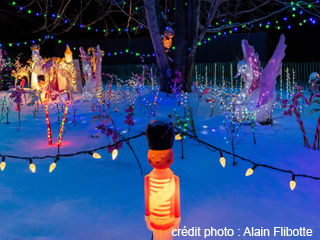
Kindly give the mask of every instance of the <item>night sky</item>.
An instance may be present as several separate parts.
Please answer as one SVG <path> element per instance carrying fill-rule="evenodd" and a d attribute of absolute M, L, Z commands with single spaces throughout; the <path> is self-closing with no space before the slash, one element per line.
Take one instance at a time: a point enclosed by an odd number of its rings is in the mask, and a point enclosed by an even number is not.
<path fill-rule="evenodd" d="M 320 50 L 318 35 L 320 22 L 313 23 L 309 20 L 301 26 L 296 23 L 301 20 L 293 22 L 297 17 L 294 19 L 290 16 L 285 22 L 282 18 L 287 17 L 284 12 L 281 16 L 277 16 L 281 21 L 280 25 L 282 26 L 280 30 L 274 29 L 274 18 L 270 20 L 273 26 L 267 29 L 265 27 L 266 22 L 263 22 L 264 26 L 260 27 L 257 24 L 250 30 L 239 27 L 238 33 L 258 32 L 266 32 L 269 36 L 268 44 L 271 56 L 282 33 L 285 35 L 287 47 L 286 53 L 285 62 L 318 62 Z M 10 16 L 10 22 L 6 21 L 0 25 L 0 43 L 19 42 L 27 41 L 34 39 L 36 43 L 39 43 L 38 38 L 42 38 L 46 34 L 44 31 L 34 32 L 42 23 L 44 17 L 35 17 L 33 11 L 30 16 L 26 13 L 22 16 Z M 55 55 L 55 43 L 61 38 L 63 44 L 67 44 L 68 40 L 83 39 L 98 39 L 101 41 L 112 38 L 128 38 L 128 34 L 120 34 L 114 33 L 110 34 L 105 38 L 101 30 L 104 25 L 98 23 L 92 27 L 92 30 L 82 29 L 77 25 L 72 28 L 70 32 L 64 33 L 60 35 L 55 35 L 55 38 L 47 40 L 41 45 L 41 55 L 44 57 L 50 57 Z M 24 53 L 22 60 L 30 58 L 31 54 L 30 48 L 31 42 L 26 45 L 22 44 L 18 47 L 14 43 L 12 47 L 5 47 L 8 53 L 12 58 L 21 52 Z M 148 29 L 141 29 L 138 34 L 130 33 L 130 38 L 149 37 Z M 7 6 L 9 1 L 2 1 L 2 6 Z M 103 49 L 107 52 L 112 50 L 112 45 L 109 49 Z M 95 32 L 95 28 L 100 28 L 99 32 Z M 290 29 L 286 26 L 292 24 Z M 307 19 L 309 16 L 303 16 Z M 129 47 L 133 49 L 134 45 Z"/>

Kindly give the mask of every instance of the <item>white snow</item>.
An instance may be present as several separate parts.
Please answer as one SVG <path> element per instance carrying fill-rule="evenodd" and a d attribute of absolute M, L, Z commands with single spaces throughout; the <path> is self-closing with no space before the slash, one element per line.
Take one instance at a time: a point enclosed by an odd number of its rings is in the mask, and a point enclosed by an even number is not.
<path fill-rule="evenodd" d="M 88 155 L 80 155 L 59 160 L 56 169 L 51 173 L 47 172 L 54 159 L 33 160 L 36 167 L 36 174 L 29 171 L 29 162 L 19 159 L 6 158 L 6 169 L 0 173 L 0 240 L 136 240 L 151 239 L 151 234 L 146 225 L 144 218 L 144 177 L 140 173 L 137 163 L 129 147 L 125 145 L 114 162 L 106 150 L 97 151 L 103 157 L 97 160 Z M 179 142 L 174 142 L 175 160 L 171 168 L 180 179 L 181 197 L 181 219 L 180 228 L 201 227 L 201 237 L 174 237 L 174 239 L 204 239 L 203 229 L 234 229 L 234 237 L 216 237 L 234 239 L 251 239 L 250 235 L 242 236 L 246 227 L 270 229 L 271 237 L 253 237 L 253 239 L 320 239 L 320 181 L 300 177 L 296 178 L 297 187 L 292 191 L 289 186 L 292 175 L 260 167 L 250 176 L 245 178 L 245 171 L 253 165 L 240 160 L 237 166 L 232 166 L 232 156 L 224 155 L 227 163 L 225 169 L 219 164 L 219 152 L 214 153 L 188 138 L 184 145 L 184 159 L 181 159 L 181 146 Z M 273 127 L 257 125 L 255 129 L 257 145 L 254 145 L 251 127 L 242 125 L 239 135 L 248 133 L 235 153 L 255 162 L 293 171 L 297 174 L 305 174 L 320 177 L 320 157 L 319 150 L 312 150 L 304 147 L 302 133 L 295 116 L 283 116 L 282 110 L 276 110 L 273 115 L 276 119 Z M 40 114 L 33 118 L 32 113 L 33 107 L 22 107 L 22 119 L 21 130 L 17 131 L 17 113 L 12 109 L 9 117 L 10 125 L 0 124 L 1 147 L 0 153 L 5 155 L 34 156 L 57 155 L 57 146 L 48 146 L 44 108 L 40 108 Z M 85 103 L 78 111 L 77 118 L 79 124 L 75 126 L 71 123 L 63 140 L 62 154 L 92 149 L 109 144 L 111 139 L 102 134 L 99 138 L 90 138 L 99 133 L 90 122 L 93 113 L 89 112 L 90 101 Z M 223 126 L 225 116 L 218 111 L 216 116 L 210 117 L 211 107 L 203 101 L 200 105 L 198 113 L 194 113 L 199 138 L 215 146 L 231 151 L 231 147 L 224 140 L 227 134 Z M 130 141 L 141 163 L 145 175 L 152 170 L 147 160 L 148 145 L 144 136 Z M 292 229 L 304 227 L 313 231 L 312 237 L 273 237 L 273 227 L 288 227 Z M 133 117 L 136 123 L 130 132 L 130 137 L 145 130 L 148 120 L 136 104 Z M 166 97 L 164 93 L 160 93 L 162 100 L 157 116 L 167 116 L 174 108 L 175 100 Z M 307 133 L 312 144 L 318 116 L 313 114 L 304 118 Z M 118 113 L 113 114 L 116 125 L 124 131 L 128 129 L 124 122 L 126 115 L 123 110 L 127 106 L 121 106 Z M 58 136 L 57 115 L 49 107 L 53 142 L 57 142 Z"/>

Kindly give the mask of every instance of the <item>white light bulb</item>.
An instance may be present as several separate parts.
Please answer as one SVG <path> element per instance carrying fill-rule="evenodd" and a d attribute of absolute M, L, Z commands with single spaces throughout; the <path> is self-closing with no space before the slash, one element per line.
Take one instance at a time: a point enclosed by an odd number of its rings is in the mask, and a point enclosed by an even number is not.
<path fill-rule="evenodd" d="M 245 176 L 249 176 L 253 174 L 253 172 L 254 172 L 252 168 L 249 168 L 246 173 Z"/>
<path fill-rule="evenodd" d="M 5 168 L 6 164 L 5 162 L 1 162 L 0 167 L 2 172 Z"/>
<path fill-rule="evenodd" d="M 118 154 L 118 150 L 116 149 L 115 148 L 112 152 L 112 160 L 115 160 Z"/>
<path fill-rule="evenodd" d="M 93 153 L 93 158 L 96 158 L 97 159 L 102 157 L 97 153 Z"/>
<path fill-rule="evenodd" d="M 175 140 L 181 140 L 183 138 L 179 135 L 181 134 L 178 134 L 175 136 Z"/>
<path fill-rule="evenodd" d="M 54 162 L 50 165 L 49 172 L 51 173 L 56 167 L 56 163 Z"/>
<path fill-rule="evenodd" d="M 296 186 L 296 182 L 292 180 L 290 182 L 290 186 L 291 190 L 294 190 Z"/>
<path fill-rule="evenodd" d="M 36 170 L 36 167 L 32 162 L 29 167 L 30 171 L 31 170 L 34 174 Z"/>
<path fill-rule="evenodd" d="M 226 161 L 224 157 L 222 157 L 220 158 L 220 162 L 223 168 L 224 166 L 225 168 Z"/>

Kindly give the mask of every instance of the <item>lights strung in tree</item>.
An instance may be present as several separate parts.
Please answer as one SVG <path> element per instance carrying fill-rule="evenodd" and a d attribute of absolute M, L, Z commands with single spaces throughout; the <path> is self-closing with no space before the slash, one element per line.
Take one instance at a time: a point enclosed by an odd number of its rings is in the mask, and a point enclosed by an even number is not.
<path fill-rule="evenodd" d="M 35 44 L 36 42 L 36 40 L 30 40 L 28 41 L 19 42 L 5 43 L 0 43 L 0 47 L 4 46 L 8 45 L 7 46 L 11 47 L 23 45 L 27 45 L 29 43 Z M 52 39 L 55 37 L 48 35 L 44 36 L 43 38 L 39 38 L 38 41 L 41 42 L 48 39 Z"/>

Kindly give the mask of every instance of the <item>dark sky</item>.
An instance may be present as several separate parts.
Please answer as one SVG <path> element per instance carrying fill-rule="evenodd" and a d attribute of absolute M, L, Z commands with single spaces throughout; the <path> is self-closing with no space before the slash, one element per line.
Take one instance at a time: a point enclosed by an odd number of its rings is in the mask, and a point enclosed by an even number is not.
<path fill-rule="evenodd" d="M 294 19 L 288 17 L 288 21 L 281 21 L 282 30 L 276 30 L 274 27 L 275 22 L 272 22 L 273 27 L 267 29 L 264 27 L 259 28 L 256 24 L 252 32 L 264 32 L 268 33 L 270 41 L 270 55 L 272 54 L 281 34 L 285 34 L 287 47 L 286 54 L 284 61 L 289 62 L 319 62 L 320 45 L 319 42 L 320 21 L 313 24 L 309 20 L 302 26 L 294 25 L 298 17 Z M 17 42 L 21 42 L 33 39 L 38 43 L 37 39 L 44 36 L 45 32 L 42 31 L 34 33 L 36 26 L 41 26 L 42 20 L 43 17 L 35 17 L 35 13 L 34 11 L 29 16 L 33 15 L 34 17 L 21 18 L 21 16 L 11 16 L 10 19 L 11 23 L 0 24 L 0 43 Z M 46 40 L 41 46 L 41 52 L 42 56 L 53 56 L 55 52 L 55 44 L 58 38 L 62 40 L 62 44 L 66 44 L 67 40 L 82 39 L 101 39 L 101 41 L 107 38 L 129 38 L 126 34 L 119 35 L 114 33 L 109 35 L 108 37 L 104 37 L 101 31 L 95 33 L 95 27 L 100 28 L 104 25 L 96 25 L 89 31 L 86 29 L 80 29 L 79 26 L 75 26 L 70 32 L 55 36 L 55 39 Z M 25 54 L 25 58 L 29 58 L 31 54 L 30 47 L 33 44 L 29 43 L 26 45 L 20 43 L 20 46 L 6 47 L 7 52 L 13 57 L 21 52 Z M 130 33 L 130 38 L 143 37 L 148 37 L 148 31 L 142 29 L 139 34 Z M 239 27 L 239 32 L 249 32 Z M 286 26 L 291 23 L 292 25 L 290 30 Z M 7 0 L 2 0 L 0 4 L 4 4 Z M 282 15 L 280 19 L 283 20 L 284 15 Z M 310 16 L 303 16 L 307 19 Z"/>

